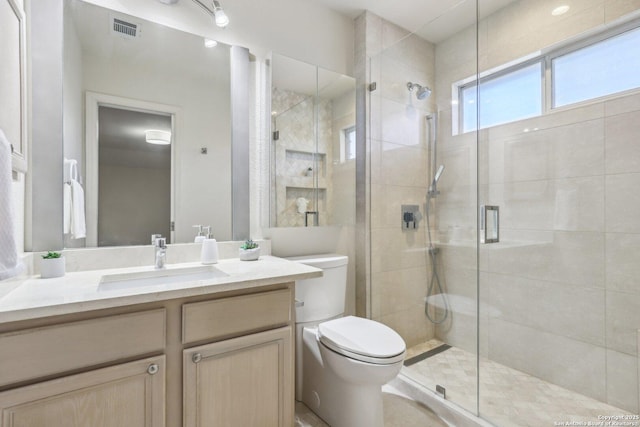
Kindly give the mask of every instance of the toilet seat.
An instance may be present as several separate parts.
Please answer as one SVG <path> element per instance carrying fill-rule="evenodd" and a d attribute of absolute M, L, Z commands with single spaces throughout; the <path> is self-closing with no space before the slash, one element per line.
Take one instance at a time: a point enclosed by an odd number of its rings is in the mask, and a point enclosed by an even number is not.
<path fill-rule="evenodd" d="M 383 324 L 372 320 L 351 316 L 347 316 L 319 324 L 317 336 L 320 343 L 331 350 L 352 359 L 373 364 L 386 365 L 400 362 L 404 359 L 406 347 L 403 339 L 395 331 Z"/>

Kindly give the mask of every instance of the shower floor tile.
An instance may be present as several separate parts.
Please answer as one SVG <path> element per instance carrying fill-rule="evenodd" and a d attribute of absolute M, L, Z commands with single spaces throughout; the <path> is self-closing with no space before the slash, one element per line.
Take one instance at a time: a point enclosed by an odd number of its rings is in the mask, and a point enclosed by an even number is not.
<path fill-rule="evenodd" d="M 486 359 L 480 359 L 480 412 L 484 418 L 501 427 L 517 427 L 524 426 L 537 427 L 566 425 L 570 422 L 599 423 L 598 416 L 630 414 L 628 412 L 547 382 L 535 377 Z M 476 413 L 476 382 L 477 362 L 474 354 L 452 346 L 447 350 L 407 367 L 403 367 L 403 373 L 434 391 L 437 384 L 446 387 L 446 398 L 473 413 Z M 434 339 L 408 350 L 408 354 L 416 355 L 444 344 Z"/>

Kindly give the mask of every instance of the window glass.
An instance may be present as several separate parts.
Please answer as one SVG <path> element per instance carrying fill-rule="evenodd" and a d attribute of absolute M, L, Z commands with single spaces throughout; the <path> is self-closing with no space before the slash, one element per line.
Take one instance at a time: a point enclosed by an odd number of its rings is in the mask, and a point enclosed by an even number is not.
<path fill-rule="evenodd" d="M 460 101 L 462 105 L 462 132 L 469 132 L 477 129 L 477 109 L 479 105 L 480 129 L 542 114 L 542 61 L 496 76 L 481 80 L 478 101 L 477 96 L 476 86 L 472 85 L 462 88 Z"/>
<path fill-rule="evenodd" d="M 350 160 L 355 159 L 356 155 L 356 140 L 355 136 L 356 136 L 355 126 L 343 129 L 344 141 L 344 160 Z"/>
<path fill-rule="evenodd" d="M 629 31 L 553 59 L 552 64 L 553 92 L 553 106 L 558 107 L 635 88 L 640 87 L 640 28 Z"/>

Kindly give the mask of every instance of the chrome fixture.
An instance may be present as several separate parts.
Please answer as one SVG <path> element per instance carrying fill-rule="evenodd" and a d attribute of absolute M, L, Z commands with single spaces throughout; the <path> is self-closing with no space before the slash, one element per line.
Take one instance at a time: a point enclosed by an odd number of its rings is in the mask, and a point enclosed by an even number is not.
<path fill-rule="evenodd" d="M 207 6 L 200 0 L 192 0 L 201 7 L 204 11 L 212 16 L 216 25 L 221 28 L 225 28 L 229 23 L 229 19 L 218 1 L 214 0 L 212 2 L 212 9 Z"/>
<path fill-rule="evenodd" d="M 229 19 L 218 1 L 214 0 L 213 2 L 214 8 L 213 12 L 214 14 L 215 22 L 217 26 L 222 28 L 226 27 L 229 23 Z"/>
<path fill-rule="evenodd" d="M 437 150 L 438 130 L 437 126 L 438 122 L 438 116 L 436 112 L 425 116 L 430 129 L 428 142 L 430 147 L 430 157 L 431 163 L 429 169 L 430 173 L 433 173 L 433 178 L 427 193 L 425 208 L 426 228 L 428 243 L 427 251 L 431 264 L 431 276 L 428 287 L 424 310 L 427 318 L 434 324 L 441 324 L 445 322 L 449 316 L 449 304 L 448 299 L 444 291 L 438 271 L 437 255 L 439 251 L 432 241 L 430 218 L 432 199 L 435 203 L 436 196 L 440 193 L 437 189 L 437 184 L 444 170 L 444 165 L 442 164 L 436 169 L 437 162 L 436 158 Z M 430 313 L 430 306 L 435 298 L 441 298 L 444 311 L 441 318 L 436 318 L 435 313 Z M 444 398 L 444 387 L 442 394 Z"/>
<path fill-rule="evenodd" d="M 314 217 L 314 221 L 312 225 L 314 226 L 318 226 L 318 212 L 316 211 L 306 211 L 305 214 L 305 227 L 309 227 L 309 223 L 308 219 L 309 215 L 313 215 Z"/>
<path fill-rule="evenodd" d="M 155 250 L 155 260 L 154 265 L 155 269 L 164 269 L 166 262 L 166 238 L 162 237 L 158 234 L 152 235 L 152 240 Z"/>
<path fill-rule="evenodd" d="M 417 83 L 408 82 L 407 85 L 408 90 L 411 92 L 415 89 L 417 89 L 416 93 L 416 97 L 418 100 L 422 100 L 428 97 L 431 93 L 431 89 L 427 86 L 423 86 Z"/>
<path fill-rule="evenodd" d="M 197 4 L 207 13 L 213 17 L 216 25 L 221 28 L 225 28 L 229 23 L 229 19 L 218 1 L 214 0 L 211 3 L 211 8 L 204 3 L 200 0 L 192 0 Z M 174 4 L 178 2 L 178 0 L 158 0 L 161 2 L 167 4 Z"/>
<path fill-rule="evenodd" d="M 444 169 L 444 165 L 442 164 L 441 164 L 435 174 L 427 194 L 429 198 L 433 198 L 437 196 L 440 192 L 437 189 L 437 183 L 439 180 L 442 174 Z"/>

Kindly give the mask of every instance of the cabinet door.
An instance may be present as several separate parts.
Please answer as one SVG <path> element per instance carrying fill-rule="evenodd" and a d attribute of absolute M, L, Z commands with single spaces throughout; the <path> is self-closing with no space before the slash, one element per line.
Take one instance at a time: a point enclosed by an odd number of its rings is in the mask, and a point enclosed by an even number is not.
<path fill-rule="evenodd" d="M 292 327 L 286 327 L 184 350 L 184 427 L 227 427 L 231 426 L 256 427 L 288 427 L 293 425 L 293 400 Z"/>
<path fill-rule="evenodd" d="M 44 382 L 7 391 L 0 393 L 0 427 L 164 427 L 165 375 L 165 356 L 159 356 Z"/>

